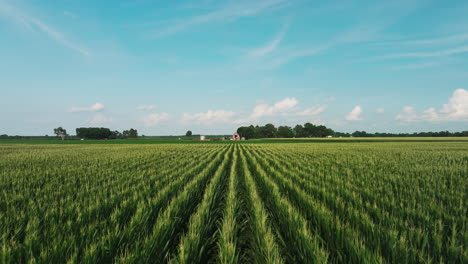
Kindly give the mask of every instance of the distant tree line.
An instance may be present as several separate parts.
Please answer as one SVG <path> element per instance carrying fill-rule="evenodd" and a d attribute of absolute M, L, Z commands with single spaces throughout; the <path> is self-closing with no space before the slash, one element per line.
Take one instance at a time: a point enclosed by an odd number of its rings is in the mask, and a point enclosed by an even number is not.
<path fill-rule="evenodd" d="M 0 140 L 6 139 L 19 140 L 24 140 L 22 139 L 29 140 L 55 140 L 58 138 L 46 135 L 42 136 L 26 136 L 14 135 L 0 134 Z"/>
<path fill-rule="evenodd" d="M 297 125 L 293 127 L 285 126 L 280 126 L 276 128 L 273 124 L 267 124 L 263 126 L 243 126 L 238 128 L 237 131 L 241 137 L 248 139 L 263 138 L 308 138 L 312 137 L 317 138 L 321 138 L 329 136 L 338 137 L 468 137 L 468 131 L 456 132 L 443 131 L 439 132 L 429 132 L 407 133 L 368 133 L 364 131 L 356 131 L 352 133 L 335 132 L 335 131 L 323 125 L 315 125 L 311 123 L 306 123 L 303 125 Z"/>
<path fill-rule="evenodd" d="M 239 127 L 236 132 L 242 137 L 247 139 L 262 138 L 291 138 L 322 137 L 332 136 L 336 133 L 333 130 L 322 125 L 314 125 L 310 123 L 306 123 L 303 125 L 297 125 L 293 128 L 288 126 L 280 126 L 277 128 L 272 124 L 267 124 L 263 126 L 252 126 L 254 125 Z"/>
<path fill-rule="evenodd" d="M 76 128 L 76 136 L 72 136 L 68 134 L 66 130 L 61 127 L 53 129 L 54 134 L 62 140 L 66 138 L 73 139 L 77 139 L 81 138 L 86 139 L 115 139 L 138 138 L 138 131 L 132 128 L 128 130 L 124 130 L 121 134 L 118 130 L 112 131 L 109 128 L 87 127 Z M 49 137 L 48 135 L 42 136 L 10 136 L 6 134 L 1 134 L 0 139 L 54 139 L 54 137 Z"/>
<path fill-rule="evenodd" d="M 437 132 L 394 133 L 369 133 L 365 131 L 357 131 L 350 133 L 336 132 L 322 125 L 314 125 L 310 123 L 306 123 L 303 125 L 297 125 L 293 127 L 285 126 L 280 126 L 276 128 L 273 124 L 267 124 L 263 126 L 243 126 L 238 128 L 236 132 L 246 139 L 265 138 L 294 138 L 325 137 L 329 136 L 338 137 L 468 137 L 468 131 L 456 132 L 443 131 Z M 60 138 L 70 138 L 74 139 L 78 138 L 93 139 L 114 139 L 137 138 L 138 134 L 137 130 L 132 128 L 121 133 L 118 131 L 113 131 L 108 128 L 95 128 L 91 127 L 87 128 L 76 128 L 76 136 L 69 136 L 64 128 L 60 127 L 54 129 L 54 134 Z M 55 137 L 43 136 L 25 136 L 0 134 L 0 139 L 52 139 Z M 191 131 L 187 131 L 186 137 L 196 136 L 198 135 L 192 135 Z"/>
<path fill-rule="evenodd" d="M 382 133 L 378 132 L 374 133 L 368 133 L 364 131 L 356 131 L 352 133 L 342 133 L 338 132 L 337 131 L 336 136 L 342 136 L 347 137 L 351 136 L 356 137 L 468 137 L 468 131 L 456 132 L 443 131 L 437 132 L 426 132 L 404 133 Z"/>
<path fill-rule="evenodd" d="M 130 130 L 124 130 L 121 134 L 118 130 L 112 131 L 108 128 L 102 128 L 92 127 L 84 128 L 86 127 L 76 128 L 76 136 L 80 138 L 91 139 L 117 139 L 132 138 L 136 138 L 138 137 L 138 133 L 136 129 L 131 128 Z"/>

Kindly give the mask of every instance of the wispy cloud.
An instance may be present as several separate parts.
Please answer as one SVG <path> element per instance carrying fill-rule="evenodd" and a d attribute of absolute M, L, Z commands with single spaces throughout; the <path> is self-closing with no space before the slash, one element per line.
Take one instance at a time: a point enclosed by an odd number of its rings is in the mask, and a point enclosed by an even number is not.
<path fill-rule="evenodd" d="M 258 70 L 274 70 L 279 68 L 297 59 L 310 56 L 317 55 L 329 48 L 326 44 L 322 46 L 317 46 L 305 48 L 285 48 L 280 51 L 278 50 L 274 55 L 269 52 L 264 54 L 265 56 L 243 56 L 239 63 L 233 69 L 242 71 L 249 70 L 247 71 Z M 247 53 L 248 55 L 252 53 Z M 267 54 L 270 56 L 266 56 Z"/>
<path fill-rule="evenodd" d="M 162 112 L 164 113 L 156 113 L 150 114 L 140 119 L 143 123 L 145 127 L 152 127 L 157 125 L 161 123 L 170 119 L 170 115 L 168 113 Z"/>
<path fill-rule="evenodd" d="M 468 51 L 468 46 L 461 46 L 454 48 L 441 50 L 437 51 L 427 52 L 417 52 L 403 53 L 399 53 L 381 56 L 374 58 L 377 59 L 388 59 L 409 58 L 420 58 L 439 57 L 446 56 L 463 53 L 467 53 Z"/>
<path fill-rule="evenodd" d="M 153 110 L 157 108 L 157 106 L 153 105 L 140 105 L 135 108 L 138 110 L 142 110 L 144 111 Z"/>
<path fill-rule="evenodd" d="M 2 17 L 26 28 L 32 31 L 33 29 L 28 21 L 28 19 L 21 15 L 15 8 L 8 4 L 4 1 L 0 0 L 0 17 Z"/>
<path fill-rule="evenodd" d="M 113 122 L 113 118 L 109 117 L 106 116 L 100 113 L 92 117 L 92 119 L 91 119 L 86 122 L 91 125 L 96 125 L 105 124 Z"/>
<path fill-rule="evenodd" d="M 207 112 L 199 113 L 194 114 L 184 113 L 182 120 L 182 122 L 186 123 L 193 122 L 201 124 L 207 124 L 209 125 L 217 123 L 227 123 L 231 122 L 231 120 L 236 114 L 236 113 L 232 111 L 220 110 L 208 110 Z"/>
<path fill-rule="evenodd" d="M 67 39 L 64 35 L 52 27 L 41 20 L 32 16 L 13 6 L 9 4 L 4 1 L 0 1 L 0 16 L 1 16 L 32 31 L 38 30 L 57 42 L 66 47 L 82 54 L 82 55 L 89 56 L 90 54 L 87 50 L 80 46 Z"/>
<path fill-rule="evenodd" d="M 433 67 L 438 65 L 438 63 L 432 62 L 427 62 L 425 63 L 419 63 L 403 65 L 390 67 L 390 69 L 395 70 L 410 70 L 415 69 L 413 70 L 422 69 Z"/>
<path fill-rule="evenodd" d="M 266 63 L 267 68 L 278 68 L 296 59 L 304 57 L 307 57 L 319 54 L 326 50 L 330 48 L 330 45 L 324 44 L 326 45 L 317 46 L 309 48 L 304 49 L 300 49 L 294 50 L 283 55 L 278 57 L 274 58 Z"/>
<path fill-rule="evenodd" d="M 252 16 L 268 9 L 279 5 L 286 2 L 285 0 L 263 0 L 261 1 L 234 1 L 214 11 L 201 15 L 191 17 L 180 21 L 174 22 L 167 28 L 155 32 L 150 36 L 157 37 L 161 37 L 177 33 L 195 26 L 223 21 L 234 21 L 240 18 L 245 17 Z"/>
<path fill-rule="evenodd" d="M 393 46 L 397 45 L 406 46 L 418 46 L 441 45 L 452 45 L 462 43 L 468 41 L 468 33 L 463 33 L 461 34 L 457 34 L 449 36 L 438 37 L 434 38 L 430 38 L 415 40 L 395 41 L 389 42 L 379 43 L 376 45 L 384 45 Z"/>
<path fill-rule="evenodd" d="M 368 11 L 359 22 L 359 23 L 350 28 L 334 38 L 331 43 L 336 44 L 355 43 L 362 42 L 373 41 L 379 39 L 379 33 L 398 22 L 401 18 L 406 16 L 425 5 L 429 1 L 423 0 L 397 0 L 395 1 L 383 1 L 366 8 Z"/>
<path fill-rule="evenodd" d="M 320 105 L 316 106 L 307 108 L 302 111 L 296 113 L 297 116 L 303 116 L 307 117 L 316 116 L 320 114 L 328 108 L 328 106 L 324 105 Z"/>
<path fill-rule="evenodd" d="M 101 103 L 96 103 L 88 107 L 73 107 L 68 110 L 70 112 L 92 112 L 101 111 L 104 109 L 104 105 Z"/>
<path fill-rule="evenodd" d="M 287 23 L 276 36 L 268 43 L 264 46 L 250 51 L 248 55 L 252 57 L 257 57 L 264 56 L 275 51 L 283 39 L 287 31 L 288 27 Z"/>
<path fill-rule="evenodd" d="M 409 14 L 422 6 L 424 1 L 422 0 L 408 0 L 406 1 L 401 0 L 388 3 L 380 3 L 368 8 L 369 12 L 357 24 L 353 25 L 346 30 L 336 35 L 328 40 L 318 44 L 311 45 L 304 47 L 290 47 L 277 50 L 284 37 L 287 27 L 281 31 L 274 39 L 263 47 L 254 50 L 249 53 L 250 58 L 258 58 L 260 61 L 242 61 L 242 68 L 247 65 L 256 69 L 265 70 L 272 70 L 277 69 L 295 60 L 302 58 L 319 55 L 329 50 L 349 44 L 373 41 L 378 39 L 381 32 L 390 26 L 396 23 L 403 17 Z M 274 55 L 272 56 L 264 56 L 266 55 Z"/>
<path fill-rule="evenodd" d="M 73 19 L 77 19 L 78 17 L 77 15 L 69 11 L 64 11 L 63 14 L 64 15 Z"/>

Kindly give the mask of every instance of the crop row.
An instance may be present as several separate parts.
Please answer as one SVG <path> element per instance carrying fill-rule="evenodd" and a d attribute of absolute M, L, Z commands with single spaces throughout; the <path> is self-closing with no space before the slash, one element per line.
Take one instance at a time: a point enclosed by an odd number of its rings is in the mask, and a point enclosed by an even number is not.
<path fill-rule="evenodd" d="M 402 143 L 284 144 L 236 144 L 89 145 L 0 145 L 0 255 L 2 263 L 48 262 L 56 263 L 327 263 L 468 263 L 467 203 L 468 199 L 468 146 L 442 142 L 420 143 Z"/>

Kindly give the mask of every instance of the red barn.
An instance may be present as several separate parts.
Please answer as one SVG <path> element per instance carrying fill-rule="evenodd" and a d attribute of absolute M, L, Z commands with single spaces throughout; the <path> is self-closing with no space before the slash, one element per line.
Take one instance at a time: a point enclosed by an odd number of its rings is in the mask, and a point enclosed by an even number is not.
<path fill-rule="evenodd" d="M 236 132 L 237 133 L 234 133 L 231 139 L 232 140 L 236 141 L 241 140 L 241 139 L 240 135 Z"/>

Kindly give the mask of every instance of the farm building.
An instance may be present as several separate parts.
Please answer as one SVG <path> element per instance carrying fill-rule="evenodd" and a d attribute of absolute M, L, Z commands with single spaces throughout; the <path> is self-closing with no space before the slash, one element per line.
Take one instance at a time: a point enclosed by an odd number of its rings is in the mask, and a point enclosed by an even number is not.
<path fill-rule="evenodd" d="M 241 139 L 240 135 L 236 132 L 236 134 L 235 132 L 231 138 L 231 140 L 236 141 L 241 140 Z"/>

